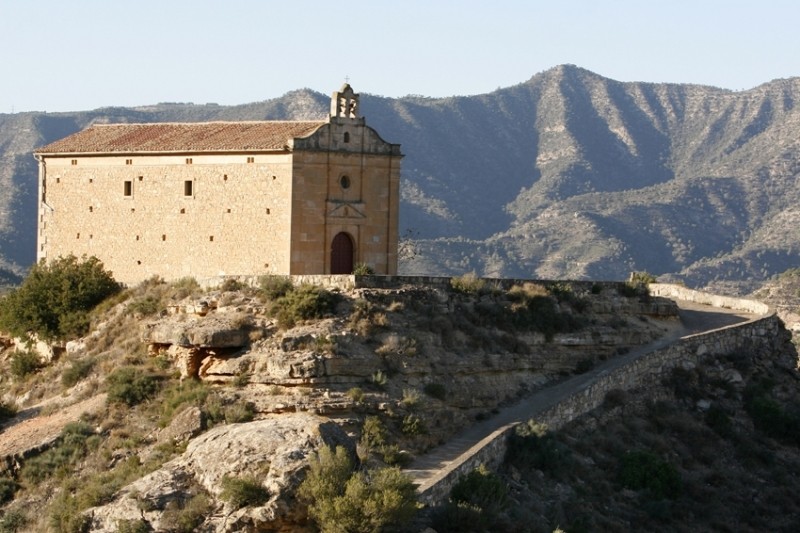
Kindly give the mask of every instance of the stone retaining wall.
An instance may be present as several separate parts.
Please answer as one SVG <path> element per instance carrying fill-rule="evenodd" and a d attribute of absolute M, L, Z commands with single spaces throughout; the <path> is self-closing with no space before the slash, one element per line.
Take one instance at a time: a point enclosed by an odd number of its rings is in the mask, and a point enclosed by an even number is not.
<path fill-rule="evenodd" d="M 306 283 L 312 284 L 331 289 L 349 290 L 354 288 L 395 289 L 411 286 L 438 287 L 444 289 L 450 289 L 452 277 L 432 276 L 395 276 L 373 275 L 364 276 L 348 275 L 294 275 L 286 277 L 292 280 L 295 285 Z M 525 283 L 548 284 L 557 284 L 570 287 L 578 292 L 611 289 L 615 290 L 626 283 L 618 281 L 551 280 L 537 279 L 481 278 L 487 286 L 504 290 L 508 290 L 515 285 L 521 285 Z M 227 279 L 233 279 L 249 286 L 258 286 L 261 276 L 245 275 L 237 276 L 231 275 L 197 279 L 198 283 L 205 288 L 215 288 L 221 286 Z"/>
<path fill-rule="evenodd" d="M 767 314 L 772 311 L 768 305 L 758 301 L 712 294 L 686 288 L 682 286 L 670 284 L 661 284 L 653 283 L 648 286 L 651 295 L 665 297 L 673 299 L 693 302 L 708 305 L 715 307 L 741 310 L 756 314 Z"/>
<path fill-rule="evenodd" d="M 575 391 L 566 398 L 537 412 L 530 412 L 530 418 L 555 430 L 598 407 L 603 403 L 608 392 L 615 389 L 627 390 L 657 384 L 676 367 L 690 367 L 699 363 L 701 357 L 707 354 L 726 354 L 742 348 L 758 345 L 779 348 L 782 323 L 773 311 L 766 316 L 739 324 L 685 337 L 665 348 L 648 353 L 624 366 L 608 372 L 600 371 L 597 377 L 581 389 Z M 419 499 L 427 505 L 437 505 L 446 501 L 452 488 L 461 477 L 483 464 L 490 468 L 496 468 L 501 464 L 506 453 L 509 437 L 517 424 L 509 424 L 493 432 L 432 478 L 419 487 Z M 758 302 L 716 296 L 686 289 L 681 287 L 659 284 L 656 294 L 753 312 L 768 311 L 767 306 Z"/>

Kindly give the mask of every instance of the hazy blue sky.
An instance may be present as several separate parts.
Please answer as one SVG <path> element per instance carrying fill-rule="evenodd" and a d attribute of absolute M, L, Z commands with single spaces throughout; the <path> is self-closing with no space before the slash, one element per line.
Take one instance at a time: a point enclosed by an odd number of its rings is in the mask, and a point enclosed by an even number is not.
<path fill-rule="evenodd" d="M 567 62 L 619 81 L 698 83 L 741 91 L 774 79 L 800 76 L 800 0 L 482 0 L 319 1 L 315 0 L 156 0 L 0 0 L 0 112 L 86 110 L 110 105 L 129 106 L 169 101 L 234 104 L 270 99 L 304 86 L 328 94 L 348 77 L 355 91 L 388 96 L 415 94 L 438 96 L 478 94 L 524 82 L 535 74 Z"/>

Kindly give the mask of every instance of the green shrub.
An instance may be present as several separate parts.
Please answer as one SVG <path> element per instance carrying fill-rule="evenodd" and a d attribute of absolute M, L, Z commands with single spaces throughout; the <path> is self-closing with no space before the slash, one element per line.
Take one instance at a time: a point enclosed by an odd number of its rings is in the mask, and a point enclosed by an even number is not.
<path fill-rule="evenodd" d="M 91 525 L 91 517 L 87 515 L 82 514 L 77 501 L 68 490 L 61 490 L 50 504 L 49 509 L 49 523 L 51 530 L 60 533 L 88 533 Z"/>
<path fill-rule="evenodd" d="M 279 326 L 283 328 L 290 328 L 300 321 L 316 318 L 320 318 L 332 311 L 335 304 L 335 294 L 316 286 L 308 284 L 304 284 L 291 290 L 276 300 L 270 311 L 272 315 L 277 317 Z"/>
<path fill-rule="evenodd" d="M 415 489 L 410 479 L 397 468 L 385 468 L 367 472 L 354 472 L 354 464 L 346 450 L 338 446 L 335 451 L 323 447 L 317 457 L 311 459 L 308 473 L 298 492 L 300 498 L 308 502 L 308 514 L 323 533 L 343 532 L 377 532 L 389 527 L 398 528 L 409 522 L 416 510 Z"/>
<path fill-rule="evenodd" d="M 72 255 L 56 259 L 48 264 L 43 261 L 33 267 L 21 286 L 0 300 L 0 329 L 21 337 L 33 332 L 46 341 L 81 336 L 88 331 L 90 311 L 105 299 L 121 290 L 121 286 L 114 280 L 110 272 L 104 270 L 102 263 L 95 257 L 79 259 Z"/>
<path fill-rule="evenodd" d="M 28 351 L 20 351 L 14 353 L 11 357 L 11 363 L 10 368 L 12 375 L 19 379 L 23 379 L 39 370 L 43 366 L 39 356 L 35 353 Z"/>
<path fill-rule="evenodd" d="M 242 388 L 248 385 L 250 381 L 250 375 L 246 372 L 241 372 L 236 374 L 231 382 L 232 385 L 237 388 Z"/>
<path fill-rule="evenodd" d="M 477 508 L 491 516 L 495 516 L 508 507 L 510 503 L 507 487 L 500 477 L 487 469 L 484 464 L 480 466 L 458 481 L 451 491 L 450 498 L 454 503 L 464 503 Z"/>
<path fill-rule="evenodd" d="M 559 477 L 564 475 L 572 463 L 572 457 L 569 449 L 558 441 L 552 433 L 547 432 L 546 426 L 530 422 L 516 427 L 510 438 L 505 461 L 523 472 L 530 472 L 537 470 Z"/>
<path fill-rule="evenodd" d="M 374 275 L 375 273 L 374 269 L 366 263 L 359 263 L 355 265 L 353 271 L 353 275 L 360 276 L 367 276 Z"/>
<path fill-rule="evenodd" d="M 0 399 L 0 424 L 1 424 L 17 415 L 17 409 L 16 405 L 6 401 Z"/>
<path fill-rule="evenodd" d="M 463 275 L 451 278 L 450 283 L 452 289 L 456 292 L 464 294 L 479 294 L 485 289 L 486 281 L 478 277 L 474 271 L 473 272 L 467 273 Z"/>
<path fill-rule="evenodd" d="M 800 417 L 795 414 L 788 412 L 765 392 L 757 391 L 749 388 L 745 392 L 745 400 L 744 405 L 745 409 L 752 419 L 755 427 L 771 437 L 791 445 L 800 446 Z"/>
<path fill-rule="evenodd" d="M 383 457 L 383 461 L 388 465 L 403 468 L 407 467 L 413 460 L 413 456 L 406 451 L 402 450 L 401 451 L 397 445 L 385 445 L 380 447 L 380 452 Z"/>
<path fill-rule="evenodd" d="M 72 467 L 80 462 L 85 456 L 99 445 L 101 437 L 95 434 L 91 426 L 83 422 L 73 422 L 65 426 L 56 444 L 39 455 L 29 458 L 22 468 L 20 477 L 28 484 L 35 485 L 54 475 L 66 475 Z"/>
<path fill-rule="evenodd" d="M 550 294 L 550 290 L 540 284 L 526 283 L 521 286 L 515 285 L 509 290 L 507 295 L 512 304 L 509 310 L 503 311 L 507 316 L 497 319 L 509 323 L 515 328 L 522 331 L 537 331 L 544 334 L 547 341 L 551 341 L 556 333 L 575 331 L 582 326 L 582 320 L 570 313 L 564 313 L 560 312 L 556 299 Z M 572 294 L 571 290 L 559 289 L 559 285 L 553 284 L 552 287 L 560 294 Z"/>
<path fill-rule="evenodd" d="M 0 520 L 0 533 L 15 533 L 24 531 L 24 527 L 28 524 L 28 518 L 21 510 L 15 509 L 10 509 L 5 511 Z"/>
<path fill-rule="evenodd" d="M 563 282 L 555 282 L 547 285 L 547 292 L 559 302 L 563 302 L 572 303 L 578 300 L 578 298 L 574 291 L 573 287 L 569 283 Z"/>
<path fill-rule="evenodd" d="M 346 395 L 354 402 L 358 404 L 364 403 L 365 395 L 364 390 L 359 387 L 352 387 L 347 391 Z"/>
<path fill-rule="evenodd" d="M 386 444 L 387 436 L 385 427 L 377 416 L 367 416 L 364 422 L 361 433 L 360 444 L 368 450 L 380 448 Z"/>
<path fill-rule="evenodd" d="M 635 286 L 646 286 L 652 283 L 657 283 L 657 277 L 645 271 L 640 272 L 632 272 L 630 276 L 629 283 Z"/>
<path fill-rule="evenodd" d="M 256 407 L 254 403 L 250 402 L 239 402 L 225 409 L 224 414 L 225 422 L 230 424 L 235 423 L 243 423 L 252 421 L 254 419 L 256 412 Z"/>
<path fill-rule="evenodd" d="M 410 411 L 414 411 L 422 406 L 422 397 L 417 389 L 403 389 L 402 397 L 401 401 L 402 406 Z"/>
<path fill-rule="evenodd" d="M 125 485 L 141 476 L 142 470 L 138 456 L 134 455 L 124 460 L 119 462 L 112 468 L 82 479 L 80 485 L 77 489 L 74 498 L 78 503 L 79 509 L 83 510 L 108 503 L 113 500 L 116 493 Z"/>
<path fill-rule="evenodd" d="M 386 387 L 388 380 L 387 376 L 382 370 L 378 370 L 372 374 L 371 381 L 373 385 L 377 388 L 382 390 Z"/>
<path fill-rule="evenodd" d="M 168 284 L 168 294 L 171 299 L 176 300 L 182 300 L 191 295 L 198 294 L 202 289 L 194 277 L 184 277 Z"/>
<path fill-rule="evenodd" d="M 85 378 L 90 374 L 96 363 L 95 359 L 87 356 L 86 358 L 73 360 L 70 365 L 62 374 L 61 380 L 63 385 L 67 387 L 72 387 Z"/>
<path fill-rule="evenodd" d="M 245 284 L 233 278 L 227 278 L 219 288 L 223 291 L 232 292 L 239 291 L 246 287 Z"/>
<path fill-rule="evenodd" d="M 145 316 L 150 316 L 155 314 L 161 310 L 161 302 L 159 298 L 150 295 L 136 299 L 128 305 L 127 310 L 134 315 Z"/>
<path fill-rule="evenodd" d="M 259 285 L 260 293 L 268 300 L 275 300 L 285 295 L 293 289 L 293 284 L 290 278 L 286 276 L 267 275 L 259 278 Z"/>
<path fill-rule="evenodd" d="M 7 477 L 0 477 L 0 505 L 2 505 L 9 501 L 13 500 L 14 496 L 16 492 L 19 487 L 18 483 L 12 479 Z"/>
<path fill-rule="evenodd" d="M 401 431 L 405 434 L 411 436 L 425 434 L 427 433 L 427 428 L 423 420 L 418 416 L 414 414 L 404 416 L 401 427 Z"/>
<path fill-rule="evenodd" d="M 164 427 L 170 423 L 176 413 L 188 406 L 204 407 L 206 400 L 212 392 L 207 384 L 199 380 L 191 379 L 171 384 L 163 391 L 161 402 L 161 414 L 159 422 L 159 426 Z"/>
<path fill-rule="evenodd" d="M 140 518 L 141 519 L 128 519 L 118 520 L 116 525 L 117 529 L 117 533 L 151 533 L 153 530 L 149 523 L 145 520 Z"/>
<path fill-rule="evenodd" d="M 221 481 L 223 489 L 220 495 L 221 499 L 229 503 L 236 509 L 248 506 L 259 506 L 266 502 L 270 497 L 269 493 L 257 479 L 252 477 L 235 478 L 237 477 L 224 476 Z"/>
<path fill-rule="evenodd" d="M 193 533 L 204 522 L 206 517 L 211 513 L 213 509 L 211 499 L 203 492 L 194 495 L 186 501 L 172 500 L 168 503 L 162 515 L 160 524 L 161 529 L 174 533 Z"/>
<path fill-rule="evenodd" d="M 118 368 L 107 376 L 107 381 L 108 393 L 107 400 L 109 404 L 118 403 L 122 403 L 131 406 L 137 405 L 154 396 L 158 390 L 159 386 L 159 377 L 140 368 L 129 366 Z"/>
<path fill-rule="evenodd" d="M 626 488 L 634 490 L 647 490 L 656 499 L 668 498 L 673 499 L 680 495 L 682 488 L 682 481 L 679 473 L 674 466 L 648 451 L 632 451 L 627 453 L 622 457 L 619 478 L 621 484 Z"/>
<path fill-rule="evenodd" d="M 431 525 L 437 533 L 450 533 L 479 532 L 492 531 L 492 526 L 494 526 L 494 517 L 490 517 L 483 513 L 480 508 L 463 502 L 456 502 L 448 501 L 446 504 L 435 509 L 432 516 Z"/>

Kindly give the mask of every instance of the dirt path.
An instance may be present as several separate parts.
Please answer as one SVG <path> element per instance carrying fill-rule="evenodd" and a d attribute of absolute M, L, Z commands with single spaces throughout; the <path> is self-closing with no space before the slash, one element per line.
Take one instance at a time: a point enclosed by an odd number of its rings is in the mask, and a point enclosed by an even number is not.
<path fill-rule="evenodd" d="M 20 460 L 34 451 L 43 449 L 51 445 L 68 423 L 78 421 L 84 413 L 94 413 L 104 409 L 106 402 L 106 394 L 104 393 L 66 407 L 46 416 L 37 416 L 38 407 L 34 407 L 23 410 L 0 431 L 0 471 L 7 468 L 13 468 Z"/>
<path fill-rule="evenodd" d="M 673 327 L 661 338 L 654 342 L 636 349 L 623 356 L 613 358 L 598 365 L 589 372 L 575 376 L 545 389 L 513 405 L 500 410 L 495 416 L 469 427 L 446 443 L 417 458 L 404 470 L 421 489 L 425 489 L 430 481 L 445 468 L 484 440 L 508 427 L 531 419 L 537 414 L 567 398 L 575 392 L 584 389 L 600 375 L 605 374 L 651 352 L 665 347 L 682 337 L 747 321 L 759 316 L 730 309 L 717 308 L 678 300 L 681 322 L 675 322 Z"/>

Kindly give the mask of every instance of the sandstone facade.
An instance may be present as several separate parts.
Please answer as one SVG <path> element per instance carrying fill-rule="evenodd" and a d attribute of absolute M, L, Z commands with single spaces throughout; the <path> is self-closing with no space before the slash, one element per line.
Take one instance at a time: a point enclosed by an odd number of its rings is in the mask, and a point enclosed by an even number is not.
<path fill-rule="evenodd" d="M 130 284 L 158 275 L 166 279 L 273 274 L 299 275 L 351 273 L 354 265 L 363 262 L 380 274 L 396 274 L 401 147 L 385 142 L 358 114 L 358 97 L 347 84 L 333 94 L 330 118 L 317 122 L 266 122 L 98 125 L 36 150 L 40 166 L 38 258 L 46 260 L 69 254 L 99 257 L 119 281 Z"/>

